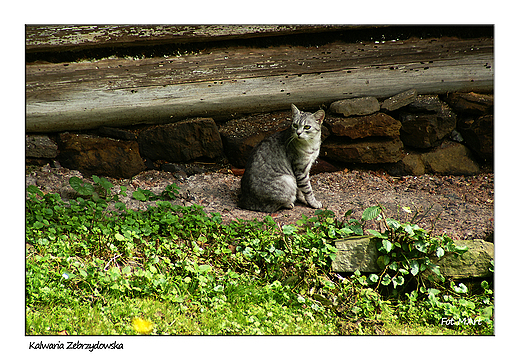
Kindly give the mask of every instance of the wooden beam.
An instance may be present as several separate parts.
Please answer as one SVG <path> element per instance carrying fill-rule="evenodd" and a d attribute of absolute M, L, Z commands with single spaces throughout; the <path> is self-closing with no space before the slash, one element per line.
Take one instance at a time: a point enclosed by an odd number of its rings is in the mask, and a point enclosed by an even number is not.
<path fill-rule="evenodd" d="M 103 125 L 122 126 L 164 123 L 190 117 L 205 116 L 230 119 L 234 113 L 265 112 L 286 109 L 293 103 L 304 107 L 315 108 L 335 100 L 363 96 L 388 97 L 413 87 L 421 94 L 460 91 L 492 91 L 494 75 L 493 39 L 411 39 L 403 41 L 363 44 L 336 43 L 318 47 L 235 48 L 185 56 L 144 59 L 113 59 L 65 64 L 31 64 L 26 66 L 26 132 L 49 132 L 98 128 Z"/>
<path fill-rule="evenodd" d="M 26 52 L 76 51 L 80 49 L 103 47 L 145 46 L 176 43 L 178 44 L 219 40 L 224 40 L 299 34 L 313 32 L 313 33 L 343 29 L 352 29 L 365 28 L 369 26 L 314 25 L 68 25 L 27 25 L 26 30 Z"/>

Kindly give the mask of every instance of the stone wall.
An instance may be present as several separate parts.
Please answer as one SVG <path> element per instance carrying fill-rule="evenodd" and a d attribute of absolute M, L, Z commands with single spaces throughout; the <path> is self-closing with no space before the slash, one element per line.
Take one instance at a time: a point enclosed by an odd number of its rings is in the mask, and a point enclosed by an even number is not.
<path fill-rule="evenodd" d="M 324 108 L 327 114 L 322 133 L 323 142 L 319 162 L 314 172 L 334 170 L 334 166 L 351 166 L 383 167 L 394 175 L 417 175 L 428 173 L 459 175 L 473 175 L 478 173 L 482 165 L 493 165 L 493 95 L 471 93 L 455 93 L 443 95 L 419 95 L 412 89 L 387 99 L 368 97 L 339 100 Z M 87 133 L 26 134 L 26 158 L 28 164 L 43 164 L 49 162 L 90 174 L 120 178 L 130 178 L 146 169 L 178 170 L 178 164 L 188 164 L 195 161 L 223 162 L 228 161 L 237 172 L 244 167 L 251 149 L 266 136 L 287 127 L 290 120 L 290 111 L 253 115 L 216 123 L 212 118 L 199 118 L 168 124 L 126 129 L 103 127 Z M 316 109 L 302 109 L 310 112 Z"/>

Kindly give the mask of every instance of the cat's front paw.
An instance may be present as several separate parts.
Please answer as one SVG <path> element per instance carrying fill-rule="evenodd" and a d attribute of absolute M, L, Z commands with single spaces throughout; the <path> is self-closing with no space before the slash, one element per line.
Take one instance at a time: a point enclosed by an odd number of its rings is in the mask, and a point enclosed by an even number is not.
<path fill-rule="evenodd" d="M 308 202 L 311 207 L 317 209 L 322 208 L 322 203 L 316 200 L 312 201 L 314 202 Z"/>

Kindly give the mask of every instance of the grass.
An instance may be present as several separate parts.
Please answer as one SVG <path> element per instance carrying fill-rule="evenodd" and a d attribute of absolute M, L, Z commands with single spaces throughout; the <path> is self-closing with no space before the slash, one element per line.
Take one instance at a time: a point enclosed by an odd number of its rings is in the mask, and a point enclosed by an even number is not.
<path fill-rule="evenodd" d="M 104 306 L 83 304 L 73 308 L 59 305 L 27 310 L 27 334 L 54 335 L 67 330 L 68 335 L 138 335 L 132 324 L 133 319 L 138 317 L 151 322 L 153 326 L 152 335 L 321 335 L 336 334 L 334 319 L 331 315 L 314 315 L 310 312 L 281 305 L 271 301 L 261 304 L 241 302 L 237 304 L 227 303 L 211 308 L 147 299 L 112 299 Z"/>
<path fill-rule="evenodd" d="M 363 221 L 340 220 L 331 211 L 317 211 L 315 218 L 304 217 L 295 224 L 281 227 L 268 217 L 260 221 L 236 221 L 225 225 L 218 213 L 207 214 L 200 206 L 178 207 L 158 195 L 156 205 L 140 212 L 123 209 L 106 180 L 97 178 L 92 187 L 76 182 L 84 196 L 65 203 L 57 194 L 45 194 L 35 187 L 29 187 L 26 208 L 26 335 L 135 335 L 142 331 L 134 326 L 136 318 L 152 324 L 147 333 L 154 335 L 330 335 L 355 334 L 493 334 L 493 291 L 486 282 L 472 292 L 448 282 L 435 288 L 405 289 L 392 272 L 387 285 L 379 287 L 372 281 L 381 276 L 356 274 L 340 276 L 330 271 L 336 250 L 333 245 L 335 239 L 365 231 Z M 483 319 L 481 325 L 441 326 L 441 319 L 451 318 Z M 161 194 L 171 199 L 175 196 L 175 188 Z M 155 195 L 141 192 L 135 196 L 149 199 Z M 107 204 L 116 203 L 117 211 L 108 211 Z M 96 184 L 104 188 L 105 192 L 96 191 Z M 375 207 L 367 213 L 377 216 Z M 436 250 L 443 245 L 435 241 Z M 387 237 L 385 247 L 393 240 Z M 421 247 L 425 247 L 425 240 L 421 238 Z"/>

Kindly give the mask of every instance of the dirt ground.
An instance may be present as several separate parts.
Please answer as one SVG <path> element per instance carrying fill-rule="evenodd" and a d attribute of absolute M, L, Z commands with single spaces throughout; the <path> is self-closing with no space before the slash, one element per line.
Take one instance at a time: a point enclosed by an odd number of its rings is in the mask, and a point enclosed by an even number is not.
<path fill-rule="evenodd" d="M 332 210 L 341 220 L 348 210 L 353 209 L 354 213 L 350 216 L 359 219 L 364 209 L 379 203 L 387 209 L 387 216 L 409 221 L 415 212 L 420 212 L 415 222 L 425 229 L 430 230 L 434 225 L 434 234 L 446 233 L 454 239 L 478 239 L 493 240 L 494 222 L 494 173 L 488 172 L 475 176 L 444 176 L 432 175 L 393 177 L 382 171 L 373 171 L 344 169 L 333 173 L 321 173 L 311 177 L 311 183 L 317 199 L 323 202 L 325 208 Z M 138 187 L 150 190 L 158 194 L 169 184 L 176 183 L 180 188 L 178 199 L 173 203 L 185 205 L 199 204 L 203 206 L 207 212 L 219 212 L 225 222 L 237 219 L 262 219 L 268 214 L 240 209 L 236 206 L 240 184 L 240 177 L 235 175 L 227 167 L 206 169 L 202 166 L 197 169 L 204 172 L 187 176 L 185 172 L 172 173 L 153 170 L 143 172 L 129 180 L 107 178 L 115 185 L 114 192 L 118 192 L 122 185 L 128 187 L 128 196 L 121 199 L 130 209 L 146 209 L 151 202 L 140 202 L 130 196 Z M 45 192 L 60 193 L 63 199 L 67 199 L 75 194 L 67 181 L 73 176 L 83 177 L 80 172 L 59 167 L 55 168 L 46 165 L 42 167 L 27 166 L 26 177 L 26 185 L 36 184 Z M 312 216 L 315 210 L 297 202 L 293 209 L 270 214 L 279 225 L 295 223 L 303 215 Z M 409 207 L 413 213 L 406 213 L 401 207 Z"/>

